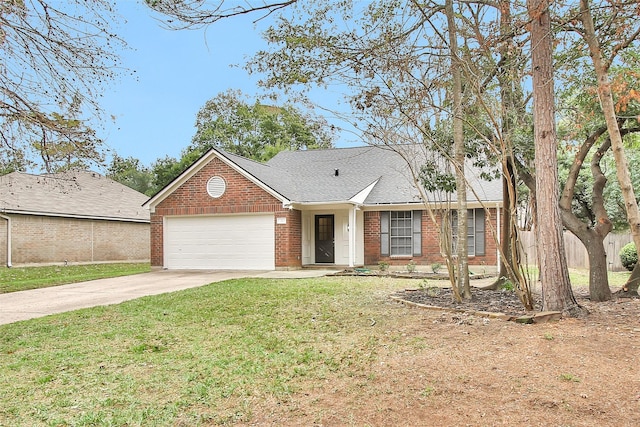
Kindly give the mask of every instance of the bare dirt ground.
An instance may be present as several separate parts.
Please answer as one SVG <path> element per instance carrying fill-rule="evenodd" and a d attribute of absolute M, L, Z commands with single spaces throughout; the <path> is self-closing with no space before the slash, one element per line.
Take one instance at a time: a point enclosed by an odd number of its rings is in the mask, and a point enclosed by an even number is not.
<path fill-rule="evenodd" d="M 289 397 L 276 401 L 256 397 L 253 406 L 253 419 L 246 425 L 364 426 L 640 426 L 640 378 L 638 358 L 640 343 L 640 300 L 626 298 L 595 304 L 585 298 L 586 290 L 577 289 L 578 302 L 591 312 L 584 320 L 567 318 L 551 323 L 527 325 L 464 314 L 415 308 L 390 300 L 389 296 L 379 295 L 384 312 L 370 328 L 363 326 L 363 334 L 368 336 L 368 344 L 360 347 L 354 356 L 354 368 L 349 375 L 334 375 L 329 372 L 323 381 L 302 382 Z"/>

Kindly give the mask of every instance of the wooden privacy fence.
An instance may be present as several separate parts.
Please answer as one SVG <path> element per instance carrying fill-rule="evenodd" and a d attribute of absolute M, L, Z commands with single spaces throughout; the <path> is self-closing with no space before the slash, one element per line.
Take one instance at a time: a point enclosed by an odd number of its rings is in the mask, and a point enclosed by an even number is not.
<path fill-rule="evenodd" d="M 589 268 L 588 254 L 581 241 L 576 236 L 565 230 L 564 237 L 565 251 L 569 268 L 585 269 Z M 604 239 L 604 244 L 607 256 L 608 271 L 621 271 L 625 270 L 620 261 L 619 252 L 623 246 L 632 241 L 631 234 L 615 234 L 611 233 Z M 533 231 L 521 231 L 519 234 L 523 249 L 523 262 L 532 265 L 537 265 L 537 260 L 535 242 L 535 235 Z"/>

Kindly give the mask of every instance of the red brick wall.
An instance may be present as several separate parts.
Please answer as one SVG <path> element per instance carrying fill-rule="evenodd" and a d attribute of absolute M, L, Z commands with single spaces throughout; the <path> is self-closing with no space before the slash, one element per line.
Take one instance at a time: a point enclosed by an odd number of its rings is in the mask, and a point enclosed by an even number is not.
<path fill-rule="evenodd" d="M 374 265 L 381 261 L 380 248 L 380 212 L 376 211 L 364 211 L 364 260 L 366 265 Z"/>
<path fill-rule="evenodd" d="M 439 235 L 440 214 L 437 215 L 438 225 L 434 225 L 426 211 L 422 211 L 422 256 L 398 257 L 380 256 L 380 212 L 374 211 L 364 211 L 364 244 L 365 264 L 375 266 L 381 261 L 387 262 L 391 265 L 406 265 L 410 259 L 421 265 L 430 265 L 437 262 L 442 264 L 444 261 L 440 254 Z M 496 243 L 491 231 L 490 221 L 496 221 L 496 209 L 489 209 L 489 214 L 485 215 L 485 256 L 469 257 L 469 265 L 497 265 L 497 250 Z"/>
<path fill-rule="evenodd" d="M 174 191 L 155 208 L 155 213 L 151 213 L 151 266 L 163 266 L 163 216 L 192 215 L 202 215 L 256 213 L 274 213 L 275 232 L 275 267 L 301 267 L 301 220 L 299 211 L 284 209 L 280 201 L 228 166 L 218 158 L 214 158 L 198 172 Z M 221 176 L 226 181 L 226 191 L 220 198 L 213 198 L 207 193 L 206 186 L 209 179 L 214 176 Z M 277 217 L 286 217 L 286 224 L 276 224 Z"/>
<path fill-rule="evenodd" d="M 286 267 L 297 268 L 301 267 L 302 259 L 302 227 L 301 212 L 297 210 L 291 210 L 284 212 L 279 212 L 275 214 L 276 220 L 275 228 L 276 238 L 276 246 L 275 251 L 276 259 L 275 266 L 281 268 Z M 277 224 L 277 218 L 286 218 L 286 224 Z"/>

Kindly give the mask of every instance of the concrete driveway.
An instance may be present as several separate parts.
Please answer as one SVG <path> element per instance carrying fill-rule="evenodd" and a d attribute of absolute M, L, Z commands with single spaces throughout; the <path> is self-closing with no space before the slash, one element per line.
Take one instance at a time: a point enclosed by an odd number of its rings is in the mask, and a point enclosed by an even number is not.
<path fill-rule="evenodd" d="M 205 285 L 214 282 L 244 277 L 288 278 L 319 277 L 328 274 L 328 270 L 260 271 L 207 271 L 159 270 L 148 273 L 78 283 L 32 290 L 4 294 L 0 294 L 0 325 L 88 307 L 115 304 L 145 296 L 166 293 Z"/>

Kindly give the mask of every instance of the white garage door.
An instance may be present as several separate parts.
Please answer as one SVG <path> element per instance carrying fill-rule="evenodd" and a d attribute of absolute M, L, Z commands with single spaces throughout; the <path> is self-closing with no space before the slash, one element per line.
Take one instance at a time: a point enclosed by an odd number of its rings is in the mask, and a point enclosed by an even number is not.
<path fill-rule="evenodd" d="M 274 215 L 268 215 L 171 217 L 166 217 L 165 230 L 165 267 L 172 269 L 240 269 L 271 270 L 275 269 Z"/>

